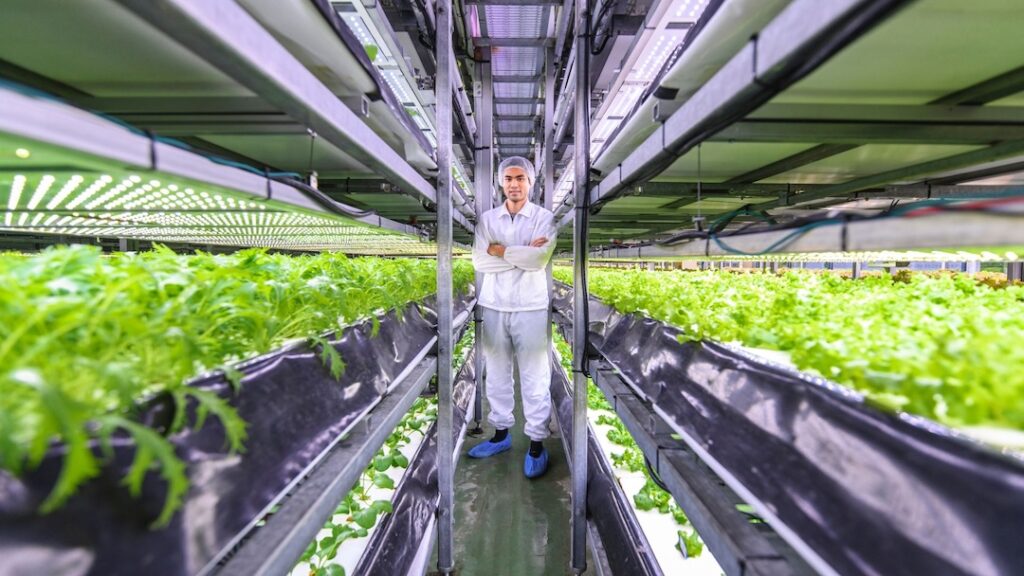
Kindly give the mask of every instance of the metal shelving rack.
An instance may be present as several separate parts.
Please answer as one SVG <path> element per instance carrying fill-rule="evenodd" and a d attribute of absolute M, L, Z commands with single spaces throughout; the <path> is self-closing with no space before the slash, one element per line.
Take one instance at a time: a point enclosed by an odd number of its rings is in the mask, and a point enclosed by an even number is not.
<path fill-rule="evenodd" d="M 656 412 L 636 399 L 606 359 L 588 357 L 586 269 L 588 258 L 705 258 L 767 251 L 790 232 L 775 231 L 728 238 L 729 251 L 710 239 L 668 245 L 652 242 L 685 225 L 690 206 L 721 199 L 727 210 L 744 204 L 794 215 L 852 201 L 904 198 L 983 198 L 1020 192 L 1018 184 L 976 186 L 962 184 L 1024 168 L 1024 115 L 1012 96 L 1024 91 L 1022 65 L 921 104 L 798 103 L 776 99 L 924 0 L 794 0 L 736 52 L 701 89 L 684 101 L 669 98 L 657 104 L 656 126 L 631 153 L 591 184 L 591 29 L 595 3 L 566 0 L 472 0 L 465 6 L 532 6 L 561 11 L 553 39 L 487 38 L 479 42 L 473 142 L 474 191 L 462 191 L 452 182 L 454 115 L 463 133 L 469 121 L 459 93 L 451 0 L 434 0 L 429 22 L 435 33 L 436 173 L 413 165 L 367 123 L 364 99 L 342 100 L 240 3 L 196 0 L 111 0 L 126 36 L 155 35 L 161 45 L 225 92 L 179 99 L 98 97 L 1 62 L 0 71 L 53 89 L 80 106 L 157 121 L 176 137 L 194 138 L 196 126 L 217 126 L 255 138 L 279 132 L 311 148 L 319 141 L 348 172 L 323 189 L 413 200 L 374 212 L 329 200 L 264 173 L 208 160 L 210 148 L 243 165 L 252 143 L 234 149 L 208 141 L 201 154 L 61 102 L 6 88 L 0 89 L 0 140 L 52 160 L 5 189 L 2 229 L 237 245 L 267 245 L 269 237 L 291 239 L 275 247 L 306 250 L 337 249 L 369 253 L 435 253 L 438 259 L 438 359 L 421 361 L 403 388 L 380 407 L 382 419 L 327 457 L 270 530 L 263 530 L 226 567 L 228 573 L 274 572 L 291 565 L 413 397 L 437 371 L 439 402 L 438 570 L 453 571 L 452 334 L 466 318 L 452 315 L 451 256 L 454 247 L 472 236 L 471 204 L 477 215 L 495 203 L 490 177 L 496 152 L 539 152 L 545 205 L 553 206 L 557 164 L 565 159 L 570 109 L 573 117 L 574 205 L 562 204 L 557 211 L 562 227 L 572 223 L 575 283 L 572 445 L 587 444 L 586 375 L 593 375 L 729 574 L 793 572 L 800 567 L 776 553 L 785 539 L 820 573 L 832 570 L 790 534 L 755 531 L 733 510 L 743 486 L 724 484 L 668 433 Z M 815 227 L 785 245 L 786 253 L 1023 245 L 1017 209 L 998 214 L 944 213 L 909 221 L 860 221 Z M 969 148 L 831 182 L 793 184 L 773 178 L 871 144 L 962 146 Z M 572 453 L 572 569 L 579 574 L 587 569 L 587 450 Z M 701 151 L 710 164 L 730 151 L 713 147 L 735 144 L 782 145 L 787 153 L 757 156 L 758 165 L 735 167 L 732 174 L 703 181 Z M 543 74 L 493 74 L 492 49 L 543 48 Z M 138 184 L 137 206 L 118 211 L 118 193 L 93 206 L 117 182 L 127 198 Z M 505 95 L 504 85 L 543 86 L 543 97 Z M 543 127 L 536 129 L 535 115 L 499 111 L 544 105 Z M 530 122 L 529 131 L 500 131 L 501 122 Z M 202 117 L 203 106 L 215 102 L 221 115 Z M 432 221 L 436 246 L 422 243 Z M 227 129 L 225 109 L 240 114 Z M 48 190 L 68 189 L 59 203 Z M 94 184 L 90 197 L 69 205 Z M 695 160 L 697 178 L 683 164 Z M 473 419 L 481 420 L 479 396 Z M 1003 99 L 1005 107 L 983 106 Z M 17 164 L 1 166 L 13 175 Z"/>
<path fill-rule="evenodd" d="M 694 239 L 664 242 L 675 233 L 694 227 L 688 207 L 721 201 L 725 206 L 703 209 L 707 219 L 744 207 L 761 213 L 794 217 L 820 213 L 837 205 L 879 199 L 1024 198 L 1024 190 L 1018 182 L 969 184 L 977 179 L 1019 172 L 1022 154 L 1019 94 L 1024 91 L 1023 61 L 983 54 L 968 54 L 964 61 L 992 56 L 1003 69 L 998 75 L 918 104 L 924 95 L 905 97 L 902 103 L 854 104 L 858 95 L 813 96 L 856 61 L 866 70 L 889 64 L 863 58 L 882 54 L 872 41 L 884 45 L 913 22 L 918 24 L 917 42 L 926 47 L 943 41 L 940 32 L 927 29 L 941 18 L 925 11 L 928 3 L 897 0 L 795 0 L 782 9 L 695 92 L 676 101 L 670 90 L 656 105 L 653 126 L 623 159 L 594 179 L 586 153 L 578 150 L 574 202 L 565 201 L 555 213 L 567 233 L 573 223 L 575 281 L 573 295 L 574 351 L 586 350 L 589 360 L 577 351 L 573 369 L 592 375 L 677 501 L 697 527 L 727 574 L 838 573 L 825 559 L 785 524 L 773 523 L 776 532 L 759 533 L 734 509 L 742 494 L 766 518 L 772 518 L 772 504 L 758 501 L 731 472 L 672 436 L 668 420 L 628 386 L 609 360 L 588 345 L 588 296 L 584 276 L 588 258 L 640 260 L 675 259 L 705 260 L 738 255 L 779 258 L 802 253 L 844 253 L 857 260 L 857 252 L 966 247 L 1017 250 L 1024 241 L 1019 225 L 1020 203 L 1009 202 L 997 213 L 942 211 L 912 219 L 893 218 L 852 221 L 841 217 L 800 230 L 793 228 L 738 235 L 694 234 Z M 917 156 L 908 152 L 885 168 L 865 168 L 831 178 L 788 180 L 803 168 L 862 147 L 893 145 L 939 147 Z M 1009 17 L 1014 8 L 996 3 L 977 8 L 978 18 Z M 728 154 L 741 155 L 756 150 L 748 164 L 728 162 Z M 587 84 L 577 86 L 577 113 L 586 101 Z M 577 65 L 586 60 L 586 51 L 577 46 Z M 588 133 L 577 117 L 577 136 Z M 982 106 L 1002 98 L 1004 106 Z M 757 147 L 777 145 L 770 154 Z M 789 95 L 794 86 L 806 92 Z M 829 69 L 836 61 L 847 68 Z M 1020 266 L 1008 267 L 1012 278 Z"/>
<path fill-rule="evenodd" d="M 436 352 L 409 366 L 400 384 L 366 419 L 366 425 L 329 451 L 266 524 L 219 565 L 209 564 L 203 571 L 227 574 L 280 573 L 292 567 L 410 405 L 436 374 L 438 386 L 439 469 L 441 498 L 438 527 L 442 563 L 451 567 L 453 472 L 452 356 L 453 338 L 471 318 L 469 311 L 453 317 L 452 255 L 461 240 L 472 237 L 473 223 L 453 205 L 453 191 L 462 199 L 458 207 L 472 203 L 471 193 L 457 189 L 452 177 L 452 102 L 454 74 L 451 2 L 436 2 L 438 68 L 435 90 L 447 97 L 437 98 L 436 185 L 427 170 L 415 168 L 364 121 L 365 101 L 344 102 L 239 3 L 181 0 L 138 2 L 129 1 L 97 5 L 96 20 L 84 20 L 81 26 L 123 24 L 126 38 L 153 36 L 160 48 L 209 77 L 213 69 L 238 85 L 232 92 L 247 92 L 255 97 L 97 98 L 8 62 L 1 62 L 3 74 L 35 85 L 35 89 L 16 84 L 0 86 L 0 141 L 18 151 L 18 159 L 1 167 L 12 179 L 4 193 L 1 229 L 67 236 L 100 236 L 204 245 L 257 246 L 296 250 L 340 250 L 352 253 L 437 255 L 438 313 Z M 405 222 L 335 200 L 302 182 L 279 178 L 272 171 L 225 147 L 211 155 L 208 141 L 198 148 L 79 108 L 130 111 L 146 122 L 157 122 L 179 138 L 212 129 L 258 136 L 281 131 L 308 139 L 311 165 L 315 140 L 335 148 L 357 176 L 383 178 L 396 195 L 410 196 L 437 219 L 433 230 L 412 219 Z M 40 4 L 23 8 L 44 11 L 60 7 Z M 214 122 L 203 114 L 209 106 L 218 111 Z M 61 94 L 51 95 L 36 91 L 41 87 Z M 227 124 L 219 117 L 235 115 Z"/>

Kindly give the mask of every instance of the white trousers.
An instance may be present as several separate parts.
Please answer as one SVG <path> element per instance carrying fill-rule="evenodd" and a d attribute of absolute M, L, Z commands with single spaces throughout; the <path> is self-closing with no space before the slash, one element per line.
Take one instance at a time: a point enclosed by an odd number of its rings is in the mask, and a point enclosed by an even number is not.
<path fill-rule="evenodd" d="M 548 312 L 544 310 L 521 312 L 501 312 L 483 307 L 482 346 L 486 368 L 485 390 L 490 409 L 488 420 L 497 429 L 510 429 L 514 423 L 514 403 L 513 364 L 514 358 L 518 365 L 525 420 L 525 433 L 532 440 L 542 440 L 548 436 L 551 407 L 550 389 L 551 377 L 547 337 Z"/>

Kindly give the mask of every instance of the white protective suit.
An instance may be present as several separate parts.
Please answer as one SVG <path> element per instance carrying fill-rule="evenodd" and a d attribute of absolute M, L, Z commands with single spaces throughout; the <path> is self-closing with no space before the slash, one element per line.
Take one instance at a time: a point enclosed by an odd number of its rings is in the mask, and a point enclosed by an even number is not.
<path fill-rule="evenodd" d="M 490 408 L 489 421 L 496 429 L 510 429 L 514 423 L 513 357 L 518 363 L 527 437 L 538 441 L 547 438 L 551 407 L 550 390 L 550 364 L 547 339 L 549 301 L 545 269 L 554 251 L 557 232 L 552 212 L 529 201 L 513 219 L 505 204 L 484 213 L 477 224 L 473 252 L 473 262 L 476 269 L 483 277 L 478 302 L 483 309 L 482 348 L 486 365 L 485 389 Z M 499 243 L 506 247 L 504 257 L 491 256 L 487 251 L 490 243 Z M 548 239 L 548 244 L 538 248 L 529 246 L 530 242 L 541 237 Z"/>

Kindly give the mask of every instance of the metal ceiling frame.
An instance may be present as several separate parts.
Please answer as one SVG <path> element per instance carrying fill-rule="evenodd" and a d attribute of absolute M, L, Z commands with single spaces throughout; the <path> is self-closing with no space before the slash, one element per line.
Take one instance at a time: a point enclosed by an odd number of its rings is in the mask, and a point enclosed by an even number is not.
<path fill-rule="evenodd" d="M 826 3 L 815 0 L 795 0 L 756 36 L 693 96 L 603 180 L 592 190 L 591 203 L 595 208 L 614 198 L 628 185 L 654 176 L 666 165 L 711 136 L 749 114 L 777 93 L 807 74 L 909 0 L 832 0 Z"/>
<path fill-rule="evenodd" d="M 425 201 L 436 205 L 436 194 L 432 185 L 364 123 L 239 5 L 232 2 L 206 2 L 199 0 L 116 0 L 122 5 L 205 60 L 311 129 L 319 135 L 377 173 L 398 184 L 401 190 L 413 193 Z M 460 213 L 455 218 L 466 230 L 472 231 L 472 225 Z"/>
<path fill-rule="evenodd" d="M 608 234 L 609 225 L 619 219 L 625 228 L 635 228 L 636 210 L 596 218 L 595 235 L 614 239 L 650 239 L 668 230 L 692 227 L 689 210 L 678 210 L 697 201 L 693 182 L 649 181 L 702 142 L 805 143 L 811 147 L 719 182 L 703 182 L 705 200 L 726 191 L 722 198 L 750 196 L 754 208 L 784 215 L 797 215 L 792 207 L 801 205 L 821 209 L 857 198 L 879 197 L 902 188 L 901 197 L 917 197 L 898 182 L 921 182 L 932 187 L 921 198 L 977 197 L 986 190 L 950 185 L 1024 170 L 1023 107 L 980 105 L 1024 91 L 1024 65 L 923 105 L 778 104 L 768 101 L 904 6 L 908 1 L 835 0 L 826 3 L 809 0 L 796 0 L 778 15 L 692 97 L 661 120 L 665 122 L 593 188 L 590 198 L 592 211 L 600 211 L 611 201 L 628 194 L 674 197 L 661 208 L 673 210 L 677 226 L 649 227 L 647 234 Z M 760 181 L 871 143 L 898 144 L 951 144 L 985 147 L 832 184 L 765 184 Z M 573 221 L 570 203 L 563 203 L 556 212 L 562 227 Z M 988 187 L 989 196 L 1008 193 L 1008 187 Z"/>

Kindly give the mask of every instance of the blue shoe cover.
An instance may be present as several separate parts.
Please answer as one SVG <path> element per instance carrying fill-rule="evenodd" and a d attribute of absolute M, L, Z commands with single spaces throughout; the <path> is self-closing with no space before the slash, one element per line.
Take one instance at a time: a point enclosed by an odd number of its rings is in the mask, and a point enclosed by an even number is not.
<path fill-rule="evenodd" d="M 531 479 L 536 478 L 544 474 L 548 467 L 548 453 L 545 447 L 539 456 L 533 457 L 527 453 L 524 463 L 524 472 L 526 477 Z"/>
<path fill-rule="evenodd" d="M 473 458 L 486 458 L 510 450 L 512 445 L 511 440 L 511 436 L 506 436 L 505 440 L 495 443 L 488 440 L 475 446 L 469 450 L 468 455 Z"/>

